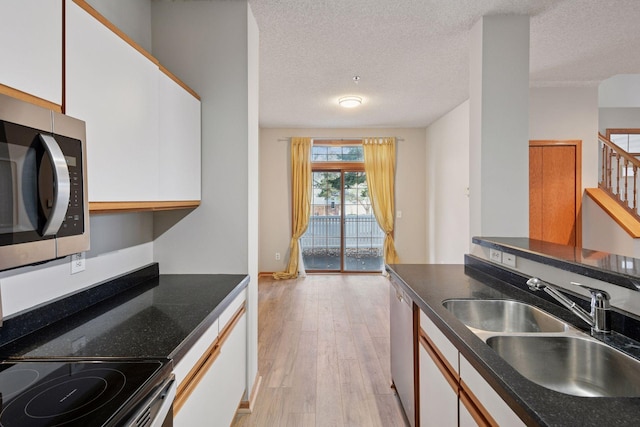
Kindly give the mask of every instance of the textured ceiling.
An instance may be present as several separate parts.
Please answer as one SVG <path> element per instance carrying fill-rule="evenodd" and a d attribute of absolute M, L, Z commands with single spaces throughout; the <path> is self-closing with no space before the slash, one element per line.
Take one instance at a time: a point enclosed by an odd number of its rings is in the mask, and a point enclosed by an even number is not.
<path fill-rule="evenodd" d="M 363 127 L 425 127 L 468 98 L 469 30 L 483 14 L 526 14 L 531 15 L 530 86 L 574 86 L 595 85 L 614 74 L 640 74 L 640 0 L 248 0 L 260 29 L 260 127 L 354 128 Z M 360 95 L 364 99 L 362 107 L 351 110 L 338 107 L 337 98 L 350 94 Z M 362 76 L 357 85 L 351 78 L 355 75 Z"/>

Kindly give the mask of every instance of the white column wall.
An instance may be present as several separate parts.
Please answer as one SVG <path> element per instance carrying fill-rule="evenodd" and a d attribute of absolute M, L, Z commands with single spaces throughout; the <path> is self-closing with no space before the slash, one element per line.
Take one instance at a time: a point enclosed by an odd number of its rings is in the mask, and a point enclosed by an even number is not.
<path fill-rule="evenodd" d="M 482 17 L 471 30 L 470 81 L 470 234 L 489 236 L 528 236 L 528 137 L 529 103 L 529 16 L 500 15 Z"/>

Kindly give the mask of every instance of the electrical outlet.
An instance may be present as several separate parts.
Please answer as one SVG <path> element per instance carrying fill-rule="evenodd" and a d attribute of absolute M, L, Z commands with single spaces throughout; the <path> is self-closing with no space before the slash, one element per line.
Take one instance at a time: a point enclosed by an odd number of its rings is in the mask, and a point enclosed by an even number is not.
<path fill-rule="evenodd" d="M 82 252 L 80 253 L 72 254 L 71 257 L 71 274 L 75 274 L 85 270 L 85 254 L 86 253 Z"/>
<path fill-rule="evenodd" d="M 515 268 L 516 266 L 516 255 L 508 253 L 503 253 L 502 259 L 502 263 L 505 265 Z"/>
<path fill-rule="evenodd" d="M 502 263 L 502 252 L 498 250 L 494 249 L 490 249 L 490 254 L 489 252 L 490 260 L 498 263 Z"/>
<path fill-rule="evenodd" d="M 279 252 L 276 252 L 275 255 L 275 260 L 279 261 L 281 258 L 281 256 Z"/>

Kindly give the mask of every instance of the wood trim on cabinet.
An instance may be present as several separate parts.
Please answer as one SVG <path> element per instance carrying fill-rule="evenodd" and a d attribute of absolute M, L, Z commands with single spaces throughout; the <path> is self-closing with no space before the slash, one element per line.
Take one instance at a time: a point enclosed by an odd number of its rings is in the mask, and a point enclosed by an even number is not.
<path fill-rule="evenodd" d="M 173 80 L 198 100 L 201 99 L 199 95 L 171 72 L 159 63 L 159 60 L 141 46 L 116 26 L 84 0 L 74 0 L 72 1 L 109 29 L 124 41 L 148 59 L 153 63 L 158 66 L 161 71 Z"/>
<path fill-rule="evenodd" d="M 201 205 L 199 200 L 189 200 L 187 201 L 147 201 L 143 202 L 139 201 L 133 202 L 89 202 L 89 208 L 91 214 L 97 214 L 131 212 L 156 211 L 183 209 L 194 209 Z"/>
<path fill-rule="evenodd" d="M 434 362 L 444 377 L 456 394 L 459 392 L 459 383 L 460 379 L 459 376 L 436 347 L 426 334 L 424 330 L 420 328 L 419 342 L 427 352 Z"/>
<path fill-rule="evenodd" d="M 155 64 L 159 66 L 159 61 L 147 51 L 111 22 L 94 8 L 85 0 L 72 0 L 76 4 L 105 26 L 132 47 Z"/>
<path fill-rule="evenodd" d="M 197 387 L 201 381 L 220 354 L 223 345 L 240 319 L 242 315 L 246 312 L 246 303 L 245 301 L 213 342 L 186 376 L 184 380 L 178 385 L 173 407 L 174 416 L 178 413 L 191 394 Z"/>
<path fill-rule="evenodd" d="M 477 422 L 479 426 L 498 427 L 498 424 L 484 407 L 479 400 L 461 378 L 460 381 L 460 386 L 459 399 L 468 410 L 472 417 Z"/>
<path fill-rule="evenodd" d="M 2 84 L 0 84 L 0 93 L 47 109 L 52 110 L 59 113 L 62 113 L 62 106 L 38 97 Z"/>
<path fill-rule="evenodd" d="M 201 100 L 200 96 L 192 89 L 176 76 L 165 67 L 163 65 L 159 64 L 158 64 L 160 71 L 164 73 L 166 75 L 185 90 L 198 100 Z"/>

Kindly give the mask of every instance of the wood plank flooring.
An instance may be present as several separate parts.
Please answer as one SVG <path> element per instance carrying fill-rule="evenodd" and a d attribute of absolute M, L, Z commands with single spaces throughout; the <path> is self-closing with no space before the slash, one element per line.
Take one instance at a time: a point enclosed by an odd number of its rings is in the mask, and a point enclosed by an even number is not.
<path fill-rule="evenodd" d="M 389 281 L 380 275 L 311 275 L 301 279 L 278 281 L 268 278 L 259 278 L 259 348 L 258 361 L 262 384 L 255 402 L 253 414 L 237 415 L 232 427 L 259 426 L 307 427 L 340 426 L 355 426 L 408 427 L 407 422 L 397 397 L 390 386 Z"/>

